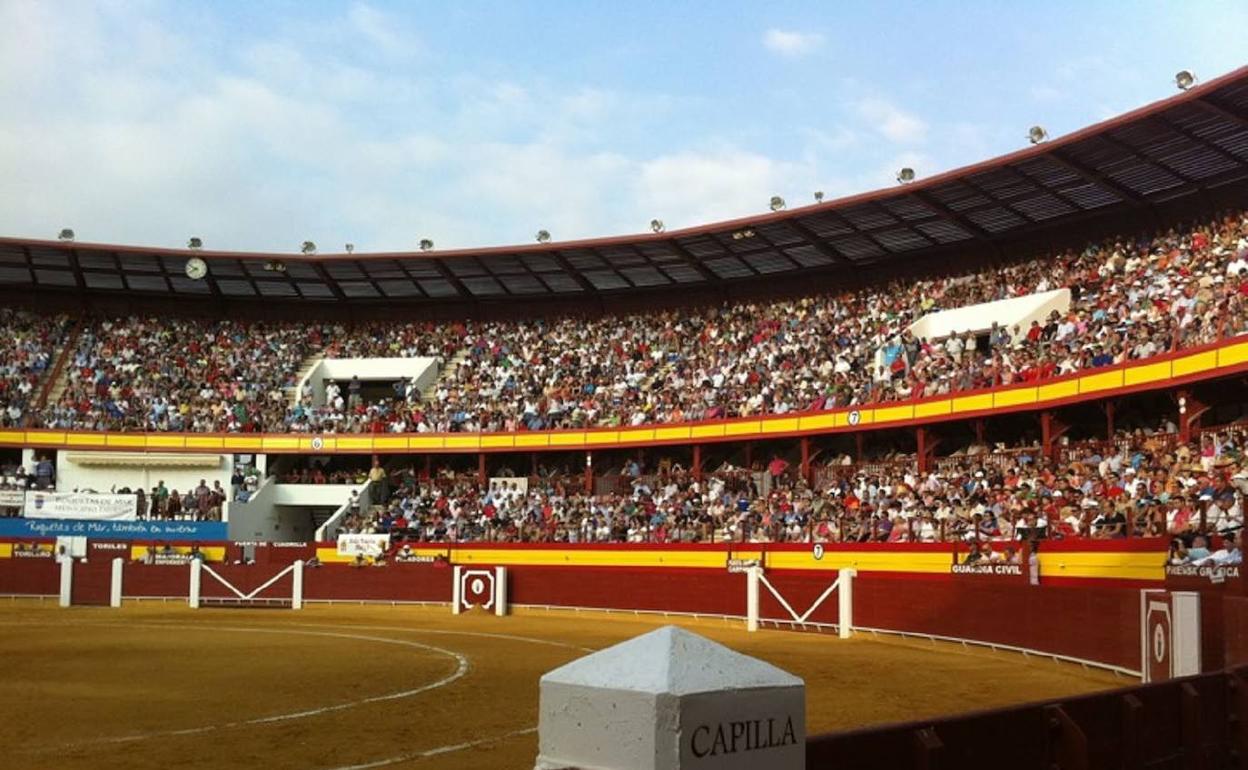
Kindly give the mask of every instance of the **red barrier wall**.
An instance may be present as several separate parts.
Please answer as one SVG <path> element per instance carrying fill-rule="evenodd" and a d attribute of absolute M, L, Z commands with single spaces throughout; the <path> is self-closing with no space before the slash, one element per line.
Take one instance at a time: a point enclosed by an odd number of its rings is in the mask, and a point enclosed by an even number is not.
<path fill-rule="evenodd" d="M 443 602 L 450 603 L 452 594 L 452 568 L 425 564 L 393 565 L 386 567 L 370 567 L 356 568 L 348 565 L 331 564 L 304 570 L 304 600 Z"/>
<path fill-rule="evenodd" d="M 59 565 L 51 558 L 39 559 L 0 559 L 0 594 L 35 595 L 55 596 L 59 594 Z"/>
<path fill-rule="evenodd" d="M 74 562 L 71 589 L 71 605 L 81 605 L 108 606 L 110 602 L 111 584 L 111 561 L 102 559 L 84 561 L 79 559 Z"/>

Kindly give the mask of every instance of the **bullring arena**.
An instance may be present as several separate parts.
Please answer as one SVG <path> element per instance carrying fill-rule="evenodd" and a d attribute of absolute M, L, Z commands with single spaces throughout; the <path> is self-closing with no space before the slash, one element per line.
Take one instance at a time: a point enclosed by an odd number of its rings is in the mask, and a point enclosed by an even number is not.
<path fill-rule="evenodd" d="M 542 611 L 524 612 L 504 621 L 482 614 L 453 619 L 445 608 L 314 606 L 302 614 L 224 610 L 191 611 L 162 604 L 141 603 L 117 612 L 86 610 L 67 615 L 44 605 L 21 602 L 0 609 L 6 628 L 0 655 L 23 661 L 22 672 L 0 687 L 2 709 L 14 715 L 0 731 L 9 749 L 8 767 L 167 767 L 172 756 L 186 767 L 326 767 L 531 768 L 537 749 L 537 680 L 543 673 L 587 652 L 641 633 L 664 621 L 649 617 Z M 809 730 L 819 732 L 1059 697 L 1125 685 L 1123 677 L 1070 665 L 952 645 L 885 638 L 844 641 L 823 636 L 770 631 L 748 638 L 740 622 L 677 620 L 702 634 L 793 671 L 809 683 Z"/>
<path fill-rule="evenodd" d="M 195 236 L 181 249 L 79 242 L 69 227 L 55 240 L 0 237 L 0 762 L 7 768 L 169 767 L 737 769 L 1248 768 L 1248 588 L 1241 547 L 1248 474 L 1248 67 L 1202 82 L 1182 70 L 1175 95 L 1058 138 L 1034 126 L 1028 148 L 925 179 L 901 168 L 896 187 L 791 208 L 777 195 L 764 214 L 670 231 L 657 219 L 644 234 L 502 247 L 442 251 L 425 238 L 415 253 L 321 254 L 310 240 L 295 254 L 211 251 Z"/>

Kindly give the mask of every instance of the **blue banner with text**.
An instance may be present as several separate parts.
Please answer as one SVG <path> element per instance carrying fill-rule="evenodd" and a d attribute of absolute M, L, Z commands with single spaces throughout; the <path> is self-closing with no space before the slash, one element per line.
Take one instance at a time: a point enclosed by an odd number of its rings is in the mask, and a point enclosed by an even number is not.
<path fill-rule="evenodd" d="M 210 522 L 150 520 L 116 521 L 9 518 L 0 518 L 0 537 L 37 537 L 80 536 L 118 540 L 194 540 L 218 541 L 227 539 L 227 524 L 222 522 Z"/>

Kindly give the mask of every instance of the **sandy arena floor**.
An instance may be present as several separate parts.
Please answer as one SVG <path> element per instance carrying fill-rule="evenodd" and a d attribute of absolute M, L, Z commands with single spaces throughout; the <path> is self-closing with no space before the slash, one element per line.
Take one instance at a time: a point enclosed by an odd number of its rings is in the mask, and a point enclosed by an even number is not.
<path fill-rule="evenodd" d="M 221 609 L 192 611 L 178 604 L 131 604 L 120 610 L 93 608 L 58 609 L 46 602 L 0 603 L 0 738 L 6 768 L 368 768 L 375 767 L 532 769 L 535 754 L 539 675 L 579 656 L 670 622 L 656 617 L 524 611 L 507 619 L 478 614 L 453 617 L 446 608 L 333 606 L 315 605 L 302 611 Z M 681 624 L 747 654 L 766 659 L 806 679 L 809 734 L 868 724 L 906 720 L 1123 686 L 1127 679 L 1066 664 L 946 644 L 863 637 L 843 641 L 824 635 L 771 631 L 747 634 L 740 623 L 683 620 Z"/>

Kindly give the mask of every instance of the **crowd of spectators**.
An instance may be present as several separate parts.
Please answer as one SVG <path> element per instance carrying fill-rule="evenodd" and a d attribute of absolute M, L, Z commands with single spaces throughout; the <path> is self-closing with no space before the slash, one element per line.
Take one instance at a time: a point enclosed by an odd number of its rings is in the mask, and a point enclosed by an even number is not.
<path fill-rule="evenodd" d="M 0 337 L 0 427 L 17 427 L 22 425 L 45 377 L 53 365 L 53 357 L 72 325 L 68 315 L 46 316 L 0 307 L 0 327 L 4 332 Z"/>
<path fill-rule="evenodd" d="M 465 432 L 632 425 L 803 411 L 900 400 L 1034 380 L 1135 360 L 1248 332 L 1248 213 L 1239 212 L 1153 235 L 1124 237 L 995 269 L 778 301 L 750 302 L 619 316 L 486 322 L 371 323 L 358 326 L 195 321 L 135 317 L 89 323 L 75 351 L 69 384 L 61 398 L 36 417 L 46 427 L 172 431 L 365 432 Z M 288 394 L 302 362 L 314 354 L 341 357 L 435 357 L 448 367 L 427 399 L 409 383 L 397 387 L 392 398 L 354 399 L 348 391 L 317 405 L 310 391 Z M 1070 309 L 1021 328 L 1000 326 L 933 339 L 916 339 L 907 328 L 927 313 L 1064 288 L 1071 291 Z"/>
<path fill-rule="evenodd" d="M 987 452 L 983 446 L 941 460 L 936 470 L 920 474 L 912 461 L 871 467 L 834 466 L 812 487 L 782 460 L 750 469 L 725 465 L 698 481 L 690 471 L 669 463 L 663 472 L 631 476 L 624 491 L 588 494 L 576 478 L 497 479 L 482 487 L 474 476 L 448 474 L 424 480 L 412 469 L 393 471 L 387 496 L 376 497 L 370 511 L 351 510 L 343 532 L 390 533 L 396 548 L 407 542 L 928 542 L 964 543 L 971 562 L 1017 559 L 1021 541 L 1037 542 L 1053 538 L 1172 537 L 1176 563 L 1199 563 L 1221 552 L 1218 563 L 1237 563 L 1244 499 L 1248 489 L 1248 433 L 1228 428 L 1183 444 L 1174 433 L 1137 431 L 1110 442 L 1090 442 L 1066 447 L 1056 462 L 1042 457 L 1037 446 Z"/>

